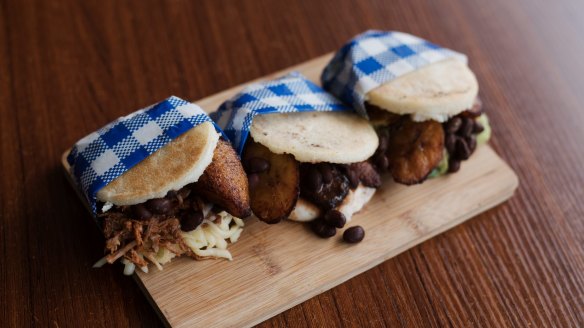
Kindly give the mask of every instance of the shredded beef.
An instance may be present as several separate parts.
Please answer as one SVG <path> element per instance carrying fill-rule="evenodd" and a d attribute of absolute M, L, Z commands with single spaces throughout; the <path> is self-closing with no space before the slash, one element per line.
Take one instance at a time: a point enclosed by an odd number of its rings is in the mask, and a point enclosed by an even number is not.
<path fill-rule="evenodd" d="M 194 256 L 182 238 L 180 220 L 188 211 L 202 211 L 204 204 L 203 200 L 193 194 L 188 186 L 178 191 L 170 191 L 166 197 L 157 200 L 169 201 L 171 205 L 166 208 L 164 213 L 152 211 L 147 213 L 148 219 L 144 219 L 144 210 L 148 211 L 148 202 L 130 206 L 115 206 L 107 212 L 99 216 L 104 222 L 103 232 L 106 239 L 106 249 L 112 262 L 121 256 L 140 267 L 148 266 L 144 256 L 151 260 L 162 246 L 179 256 L 184 254 Z M 139 212 L 136 207 L 140 207 Z"/>

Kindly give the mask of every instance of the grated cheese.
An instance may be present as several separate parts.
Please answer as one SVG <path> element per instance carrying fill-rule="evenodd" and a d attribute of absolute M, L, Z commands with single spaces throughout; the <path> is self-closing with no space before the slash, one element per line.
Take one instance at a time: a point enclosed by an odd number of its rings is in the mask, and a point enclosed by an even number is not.
<path fill-rule="evenodd" d="M 227 249 L 228 244 L 227 240 L 232 243 L 236 242 L 241 234 L 244 224 L 242 220 L 233 216 L 224 211 L 217 214 L 208 216 L 199 227 L 192 231 L 188 232 L 180 232 L 185 242 L 197 256 L 204 257 L 224 258 L 232 261 L 232 255 Z"/>

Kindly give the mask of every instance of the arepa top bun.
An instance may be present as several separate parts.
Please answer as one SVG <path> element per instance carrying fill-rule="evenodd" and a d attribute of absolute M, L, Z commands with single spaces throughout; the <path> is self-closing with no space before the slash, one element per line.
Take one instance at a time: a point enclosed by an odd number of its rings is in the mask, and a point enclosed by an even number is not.
<path fill-rule="evenodd" d="M 257 142 L 269 148 L 271 152 L 278 154 L 292 154 L 297 161 L 311 163 L 326 162 L 340 164 L 353 163 L 366 160 L 373 155 L 378 146 L 378 137 L 372 126 L 364 119 L 353 113 L 345 112 L 296 112 L 292 113 L 284 113 L 259 115 L 254 118 L 250 130 L 251 137 Z"/>
<path fill-rule="evenodd" d="M 399 77 L 367 93 L 367 102 L 393 113 L 402 115 L 411 114 L 414 121 L 422 121 L 432 119 L 444 123 L 448 118 L 472 107 L 474 101 L 478 94 L 478 83 L 474 74 L 466 64 L 453 58 L 434 63 Z"/>
<path fill-rule="evenodd" d="M 186 185 L 197 181 L 211 162 L 220 136 L 216 131 L 212 123 L 206 122 L 191 129 L 158 150 L 98 191 L 97 200 L 111 203 L 115 205 L 132 205 L 142 203 L 150 199 L 164 197 L 171 190 L 178 190 Z"/>

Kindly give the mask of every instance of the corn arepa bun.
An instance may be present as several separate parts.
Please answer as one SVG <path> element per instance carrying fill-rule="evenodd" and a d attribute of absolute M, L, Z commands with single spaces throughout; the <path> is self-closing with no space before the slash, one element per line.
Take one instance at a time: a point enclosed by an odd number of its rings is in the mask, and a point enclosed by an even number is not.
<path fill-rule="evenodd" d="M 431 119 L 441 122 L 448 120 L 448 118 L 472 107 L 474 101 L 478 94 L 478 83 L 476 77 L 466 64 L 458 60 L 451 58 L 431 64 L 401 76 L 367 93 L 367 99 L 369 103 L 396 114 L 412 114 L 413 121 L 422 121 Z"/>
<path fill-rule="evenodd" d="M 206 122 L 189 130 L 158 150 L 98 191 L 96 198 L 100 201 L 113 203 L 115 205 L 132 205 L 142 203 L 150 199 L 164 197 L 171 190 L 178 190 L 186 185 L 197 181 L 211 162 L 220 136 L 216 131 L 212 123 Z"/>
<path fill-rule="evenodd" d="M 292 113 L 283 113 L 259 115 L 254 118 L 250 130 L 253 140 L 265 146 L 275 154 L 291 154 L 300 162 L 314 163 L 323 162 L 342 164 L 364 161 L 373 155 L 378 145 L 378 137 L 373 127 L 364 119 L 353 113 L 345 112 L 296 112 Z"/>

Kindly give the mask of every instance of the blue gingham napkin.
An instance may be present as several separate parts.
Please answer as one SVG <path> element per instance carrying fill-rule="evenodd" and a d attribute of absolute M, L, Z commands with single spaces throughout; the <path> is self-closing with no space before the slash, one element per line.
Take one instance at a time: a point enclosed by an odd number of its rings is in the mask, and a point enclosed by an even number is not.
<path fill-rule="evenodd" d="M 67 160 L 71 167 L 71 172 L 92 209 L 94 214 L 97 212 L 96 205 L 96 194 L 99 190 L 156 151 L 190 129 L 204 122 L 213 122 L 205 112 L 198 106 L 174 96 L 171 96 L 163 101 L 120 118 L 79 140 L 73 147 L 67 158 Z M 221 131 L 215 124 L 217 131 Z"/>
<path fill-rule="evenodd" d="M 349 107 L 344 105 L 337 99 L 309 80 L 298 72 L 293 72 L 285 76 L 271 81 L 252 84 L 236 95 L 222 104 L 217 111 L 209 114 L 231 141 L 236 151 L 241 155 L 247 139 L 253 118 L 257 115 L 279 113 L 311 111 L 330 111 L 353 110 Z"/>
<path fill-rule="evenodd" d="M 449 58 L 455 58 L 466 63 L 468 58 L 462 54 L 436 45 L 425 40 L 403 32 L 370 30 L 359 35 L 352 39 L 337 52 L 331 61 L 325 68 L 321 76 L 322 85 L 328 91 L 346 103 L 352 105 L 357 112 L 366 117 L 364 105 L 367 93 L 377 87 L 398 77 L 432 63 Z"/>

